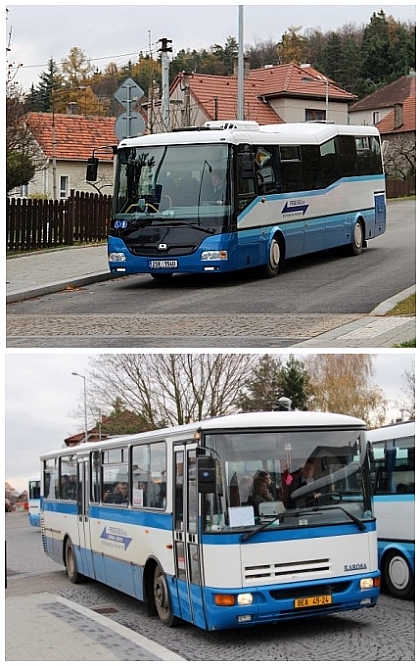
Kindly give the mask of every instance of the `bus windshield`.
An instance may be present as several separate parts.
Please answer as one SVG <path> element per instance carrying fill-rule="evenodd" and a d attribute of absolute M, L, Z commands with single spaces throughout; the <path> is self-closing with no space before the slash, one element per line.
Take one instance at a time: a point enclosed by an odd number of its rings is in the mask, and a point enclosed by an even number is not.
<path fill-rule="evenodd" d="M 361 520 L 372 518 L 369 477 L 369 470 L 364 433 L 357 431 L 314 431 L 233 433 L 206 435 L 204 447 L 216 455 L 216 492 L 206 495 L 206 529 L 211 530 L 242 528 L 266 524 L 269 529 L 286 528 L 348 522 L 355 522 L 364 529 Z"/>
<path fill-rule="evenodd" d="M 220 231 L 230 211 L 231 195 L 230 170 L 229 168 L 231 147 L 226 144 L 220 145 L 178 145 L 123 147 L 118 151 L 114 202 L 114 229 L 124 229 L 136 222 L 140 227 L 185 222 L 189 224 L 195 223 L 212 232 Z"/>

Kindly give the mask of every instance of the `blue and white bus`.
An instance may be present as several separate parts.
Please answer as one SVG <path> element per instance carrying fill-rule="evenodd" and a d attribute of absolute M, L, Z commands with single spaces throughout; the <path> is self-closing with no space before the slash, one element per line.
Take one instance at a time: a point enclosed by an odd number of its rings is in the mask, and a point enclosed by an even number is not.
<path fill-rule="evenodd" d="M 261 126 L 251 121 L 207 122 L 202 128 L 123 139 L 116 150 L 114 196 L 114 206 L 108 243 L 109 267 L 113 274 L 149 273 L 154 278 L 164 280 L 177 273 L 222 273 L 257 267 L 265 277 L 276 277 L 284 260 L 302 255 L 339 247 L 351 255 L 359 255 L 370 240 L 385 232 L 386 222 L 385 185 L 380 136 L 376 127 L 309 123 L 285 124 Z M 95 167 L 86 179 L 96 180 Z"/>
<path fill-rule="evenodd" d="M 145 602 L 151 615 L 157 615 L 169 627 L 181 619 L 206 630 L 256 625 L 375 606 L 380 592 L 375 518 L 373 514 L 365 422 L 340 415 L 307 412 L 264 412 L 216 417 L 191 424 L 111 439 L 41 455 L 42 477 L 41 527 L 45 553 L 64 566 L 71 581 L 76 583 L 88 576 Z M 313 464 L 313 478 L 306 486 L 295 487 L 290 483 L 309 459 Z M 262 475 L 270 474 L 270 491 L 261 502 L 255 500 L 252 488 Z"/>
<path fill-rule="evenodd" d="M 28 482 L 28 514 L 29 524 L 33 527 L 40 528 L 40 487 L 41 483 L 39 474 L 37 475 L 32 475 Z"/>
<path fill-rule="evenodd" d="M 377 518 L 379 561 L 384 583 L 390 594 L 401 599 L 412 599 L 414 595 L 415 533 L 415 421 L 397 423 L 373 430 L 368 433 L 368 438 L 372 446 L 374 455 L 373 478 L 375 514 Z"/>

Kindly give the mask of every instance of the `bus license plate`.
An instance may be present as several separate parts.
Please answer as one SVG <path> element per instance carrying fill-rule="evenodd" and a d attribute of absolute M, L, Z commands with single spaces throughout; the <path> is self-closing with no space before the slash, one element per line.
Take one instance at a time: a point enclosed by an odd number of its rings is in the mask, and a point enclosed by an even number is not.
<path fill-rule="evenodd" d="M 328 605 L 332 603 L 332 595 L 324 595 L 323 596 L 319 596 L 303 598 L 295 599 L 294 602 L 294 608 L 303 608 L 315 606 L 319 606 Z"/>
<path fill-rule="evenodd" d="M 179 266 L 177 260 L 150 260 L 149 263 L 149 268 L 152 269 L 175 269 Z"/>

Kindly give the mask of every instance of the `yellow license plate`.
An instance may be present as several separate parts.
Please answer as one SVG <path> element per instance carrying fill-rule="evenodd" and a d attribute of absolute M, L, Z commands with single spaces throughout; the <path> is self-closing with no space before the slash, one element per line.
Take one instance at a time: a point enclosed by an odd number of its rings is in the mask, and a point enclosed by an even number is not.
<path fill-rule="evenodd" d="M 295 599 L 294 602 L 294 608 L 303 608 L 308 607 L 328 605 L 332 603 L 332 595 L 323 595 L 321 596 L 310 597 Z"/>

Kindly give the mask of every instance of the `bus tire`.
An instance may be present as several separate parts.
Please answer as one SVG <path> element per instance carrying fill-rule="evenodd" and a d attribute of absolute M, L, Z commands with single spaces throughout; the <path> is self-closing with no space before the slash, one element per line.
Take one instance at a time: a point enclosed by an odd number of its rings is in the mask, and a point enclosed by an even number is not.
<path fill-rule="evenodd" d="M 357 256 L 361 255 L 364 245 L 364 229 L 362 221 L 358 219 L 355 224 L 353 230 L 353 234 L 352 241 L 348 247 L 348 252 L 350 256 Z"/>
<path fill-rule="evenodd" d="M 84 578 L 83 575 L 78 572 L 77 567 L 76 559 L 73 545 L 70 539 L 67 539 L 65 546 L 65 562 L 66 572 L 69 579 L 72 583 L 77 584 L 83 582 Z"/>
<path fill-rule="evenodd" d="M 382 571 L 386 588 L 392 596 L 400 599 L 409 600 L 414 598 L 414 575 L 406 558 L 400 552 L 394 551 L 385 557 L 382 567 Z"/>
<path fill-rule="evenodd" d="M 175 626 L 179 623 L 179 619 L 173 615 L 171 607 L 171 602 L 165 574 L 160 564 L 155 567 L 153 582 L 153 590 L 154 600 L 157 612 L 160 619 L 166 626 L 171 627 Z"/>
<path fill-rule="evenodd" d="M 282 248 L 278 237 L 274 236 L 271 241 L 269 249 L 268 258 L 267 263 L 263 267 L 262 273 L 263 277 L 270 278 L 274 278 L 279 274 L 280 268 L 282 261 Z"/>

